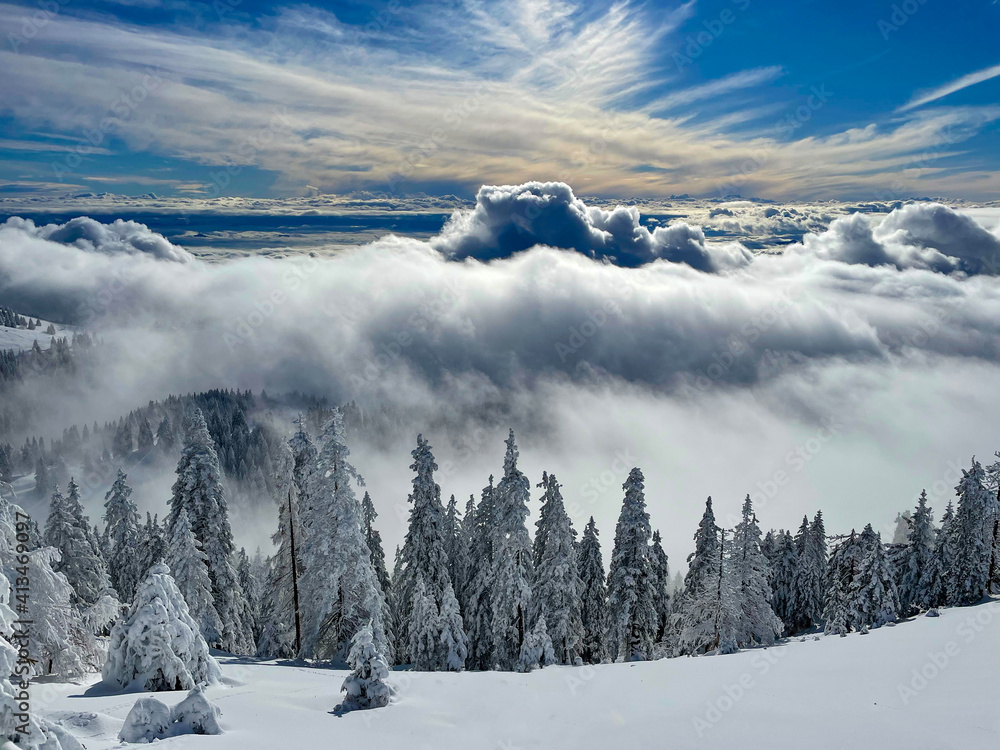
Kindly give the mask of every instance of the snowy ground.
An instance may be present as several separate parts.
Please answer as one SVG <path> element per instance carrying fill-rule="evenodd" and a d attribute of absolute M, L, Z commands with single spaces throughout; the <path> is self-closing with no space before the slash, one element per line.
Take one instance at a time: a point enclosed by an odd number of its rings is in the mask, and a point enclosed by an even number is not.
<path fill-rule="evenodd" d="M 43 350 L 48 349 L 51 345 L 52 336 L 45 333 L 51 322 L 43 320 L 41 326 L 33 330 L 25 328 L 12 328 L 0 325 L 0 349 L 12 349 L 20 351 L 30 351 L 36 339 Z M 53 324 L 56 331 L 56 337 L 71 336 L 73 331 L 72 327 Z"/>
<path fill-rule="evenodd" d="M 580 668 L 549 668 L 526 675 L 502 673 L 393 673 L 397 696 L 390 707 L 338 716 L 332 713 L 345 672 L 222 659 L 226 685 L 212 687 L 207 694 L 223 711 L 224 736 L 182 736 L 163 741 L 167 747 L 217 749 L 338 747 L 468 749 L 563 748 L 762 748 L 957 749 L 1000 748 L 1000 601 L 969 608 L 943 610 L 941 618 L 925 618 L 846 638 L 828 637 L 722 657 L 687 658 Z M 60 721 L 91 750 L 114 747 L 123 719 L 140 694 L 100 696 L 100 687 L 42 683 L 34 688 L 35 710 Z M 155 695 L 172 707 L 184 693 L 160 693 Z"/>

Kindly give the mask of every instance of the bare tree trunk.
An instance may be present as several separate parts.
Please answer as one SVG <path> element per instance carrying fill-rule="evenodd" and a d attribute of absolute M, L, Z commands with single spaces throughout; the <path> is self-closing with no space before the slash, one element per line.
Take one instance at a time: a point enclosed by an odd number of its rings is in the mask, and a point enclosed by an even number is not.
<path fill-rule="evenodd" d="M 297 579 L 297 552 L 295 544 L 293 509 L 292 502 L 292 491 L 289 489 L 288 504 L 291 556 L 293 595 L 294 607 L 296 655 L 298 655 L 301 649 L 301 635 L 300 614 L 299 597 Z"/>

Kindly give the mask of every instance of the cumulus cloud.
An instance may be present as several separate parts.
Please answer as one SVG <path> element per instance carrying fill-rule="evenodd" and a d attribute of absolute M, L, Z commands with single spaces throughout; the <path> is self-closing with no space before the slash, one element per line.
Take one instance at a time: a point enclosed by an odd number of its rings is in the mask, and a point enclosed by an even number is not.
<path fill-rule="evenodd" d="M 701 228 L 679 223 L 650 230 L 640 224 L 639 210 L 633 206 L 619 206 L 609 210 L 588 206 L 574 194 L 569 185 L 557 182 L 531 182 L 520 185 L 484 186 L 478 191 L 475 208 L 456 212 L 431 245 L 449 257 L 485 260 L 504 258 L 538 245 L 574 250 L 595 259 L 608 260 L 620 266 L 634 267 L 659 259 L 686 264 L 699 270 L 713 272 L 747 265 L 753 256 L 735 243 L 717 246 L 707 245 Z"/>
<path fill-rule="evenodd" d="M 193 257 L 183 248 L 171 243 L 161 235 L 152 231 L 145 224 L 118 219 L 107 225 L 86 217 L 77 217 L 63 224 L 49 224 L 37 227 L 32 220 L 13 216 L 0 226 L 0 232 L 14 231 L 65 245 L 71 245 L 84 251 L 107 254 L 146 254 L 158 259 L 179 262 L 189 262 Z"/>
<path fill-rule="evenodd" d="M 796 251 L 831 260 L 873 266 L 890 265 L 900 269 L 914 268 L 932 270 L 940 273 L 997 274 L 1000 267 L 1000 238 L 988 231 L 969 216 L 937 203 L 913 203 L 894 210 L 879 223 L 864 214 L 854 214 L 836 219 L 825 232 L 806 236 Z"/>

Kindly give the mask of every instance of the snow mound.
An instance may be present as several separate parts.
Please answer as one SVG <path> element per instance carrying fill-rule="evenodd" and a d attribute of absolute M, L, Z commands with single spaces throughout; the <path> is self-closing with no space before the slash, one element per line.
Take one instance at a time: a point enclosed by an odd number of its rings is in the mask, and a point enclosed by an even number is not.
<path fill-rule="evenodd" d="M 172 726 L 170 709 L 163 702 L 151 697 L 138 699 L 127 716 L 124 724 L 118 736 L 123 741 L 129 743 L 147 743 L 170 736 Z"/>
<path fill-rule="evenodd" d="M 217 718 L 222 714 L 219 707 L 209 702 L 204 695 L 202 687 L 196 687 L 171 710 L 167 705 L 155 698 L 149 697 L 138 699 L 130 711 L 118 736 L 125 743 L 149 743 L 154 741 L 187 734 L 215 735 L 223 734 Z"/>

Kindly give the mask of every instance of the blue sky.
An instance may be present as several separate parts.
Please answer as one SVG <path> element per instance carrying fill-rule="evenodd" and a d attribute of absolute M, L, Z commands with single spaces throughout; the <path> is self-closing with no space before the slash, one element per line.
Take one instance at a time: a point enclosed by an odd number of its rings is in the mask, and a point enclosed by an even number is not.
<path fill-rule="evenodd" d="M 893 199 L 925 195 L 975 199 L 1000 199 L 1000 4 L 992 0 L 823 3 L 707 0 L 686 3 L 408 2 L 268 4 L 247 0 L 128 0 L 93 2 L 42 0 L 22 5 L 0 4 L 0 62 L 7 74 L 0 81 L 0 190 L 4 194 L 54 194 L 86 191 L 203 197 L 302 195 L 352 191 L 470 195 L 480 184 L 562 179 L 580 192 L 605 196 L 742 195 L 779 199 Z"/>

